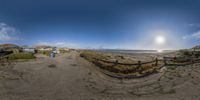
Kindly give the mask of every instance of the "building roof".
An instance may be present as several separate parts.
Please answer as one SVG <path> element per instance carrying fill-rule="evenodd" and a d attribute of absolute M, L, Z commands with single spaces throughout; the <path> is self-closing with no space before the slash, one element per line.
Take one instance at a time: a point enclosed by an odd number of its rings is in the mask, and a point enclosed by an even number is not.
<path fill-rule="evenodd" d="M 45 48 L 43 49 L 48 48 L 53 48 L 51 46 L 39 45 L 41 46 L 36 46 L 36 49 L 38 49 Z"/>

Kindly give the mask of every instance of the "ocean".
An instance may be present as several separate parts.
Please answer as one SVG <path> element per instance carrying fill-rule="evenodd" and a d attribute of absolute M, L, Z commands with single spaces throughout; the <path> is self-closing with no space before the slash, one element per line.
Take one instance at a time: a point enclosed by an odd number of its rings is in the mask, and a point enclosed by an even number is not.
<path fill-rule="evenodd" d="M 124 50 L 110 49 L 101 49 L 103 50 L 98 50 L 96 51 L 104 52 L 117 53 L 123 53 L 128 54 L 141 53 L 164 53 L 173 52 L 177 50 L 165 50 L 161 51 L 155 50 Z"/>

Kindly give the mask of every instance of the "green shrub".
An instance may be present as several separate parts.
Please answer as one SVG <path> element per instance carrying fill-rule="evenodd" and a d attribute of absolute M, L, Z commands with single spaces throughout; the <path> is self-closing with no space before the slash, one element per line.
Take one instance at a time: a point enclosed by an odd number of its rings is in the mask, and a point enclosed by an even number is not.
<path fill-rule="evenodd" d="M 33 53 L 18 53 L 16 54 L 12 54 L 8 55 L 8 59 L 10 60 L 23 59 L 34 59 L 35 57 Z"/>
<path fill-rule="evenodd" d="M 47 56 L 50 56 L 51 52 L 52 51 L 39 51 L 37 52 Z"/>
<path fill-rule="evenodd" d="M 187 57 L 191 57 L 193 55 L 191 51 L 183 50 L 180 51 L 180 56 Z"/>
<path fill-rule="evenodd" d="M 60 53 L 68 53 L 70 51 L 64 50 L 60 50 Z"/>

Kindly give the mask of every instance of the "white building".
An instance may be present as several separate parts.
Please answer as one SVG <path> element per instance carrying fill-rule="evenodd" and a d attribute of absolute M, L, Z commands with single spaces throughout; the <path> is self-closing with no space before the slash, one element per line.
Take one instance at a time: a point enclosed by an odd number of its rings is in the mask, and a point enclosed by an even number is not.
<path fill-rule="evenodd" d="M 38 46 L 35 48 L 39 51 L 53 51 L 53 48 L 49 46 Z"/>
<path fill-rule="evenodd" d="M 24 47 L 23 50 L 23 52 L 27 52 L 36 53 L 36 49 L 34 48 Z"/>

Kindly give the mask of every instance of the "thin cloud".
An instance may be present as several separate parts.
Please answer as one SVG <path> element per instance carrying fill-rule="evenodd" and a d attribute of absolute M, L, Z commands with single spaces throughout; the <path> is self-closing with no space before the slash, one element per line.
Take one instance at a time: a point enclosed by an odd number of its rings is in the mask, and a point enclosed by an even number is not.
<path fill-rule="evenodd" d="M 9 26 L 6 24 L 1 22 L 0 25 L 0 41 L 7 41 L 18 40 L 18 37 L 17 39 L 16 34 L 17 34 L 20 32 L 13 27 Z"/>
<path fill-rule="evenodd" d="M 79 46 L 78 45 L 74 43 L 62 42 L 48 42 L 40 41 L 35 45 L 44 45 L 56 47 L 62 47 L 75 48 L 79 48 Z"/>
<path fill-rule="evenodd" d="M 189 24 L 185 24 L 185 26 L 194 27 L 200 27 L 200 23 L 193 23 Z"/>
<path fill-rule="evenodd" d="M 200 39 L 200 31 L 196 31 L 198 32 L 194 32 L 194 33 L 190 35 L 186 35 L 181 38 L 185 40 L 186 39 L 192 39 L 190 38 L 196 39 Z"/>
<path fill-rule="evenodd" d="M 200 31 L 194 33 L 190 36 L 194 38 L 200 39 Z"/>

